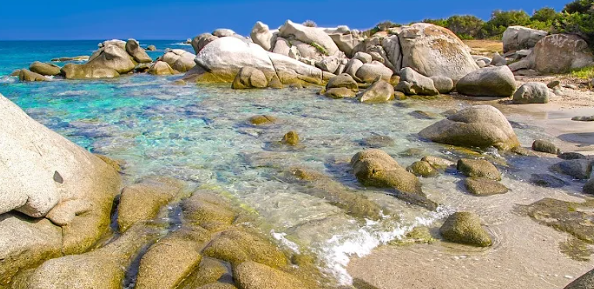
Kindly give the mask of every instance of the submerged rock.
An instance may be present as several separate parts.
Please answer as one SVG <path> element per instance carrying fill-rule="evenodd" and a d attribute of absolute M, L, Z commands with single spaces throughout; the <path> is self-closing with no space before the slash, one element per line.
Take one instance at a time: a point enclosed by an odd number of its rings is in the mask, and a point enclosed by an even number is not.
<path fill-rule="evenodd" d="M 417 176 L 428 177 L 432 177 L 437 175 L 438 171 L 427 162 L 425 161 L 418 161 L 411 164 L 408 168 L 407 166 L 407 171 L 411 172 Z"/>
<path fill-rule="evenodd" d="M 297 132 L 293 131 L 290 131 L 284 135 L 282 141 L 284 143 L 293 146 L 295 146 L 300 143 L 298 142 L 300 141 Z"/>
<path fill-rule="evenodd" d="M 457 243 L 465 244 L 480 247 L 488 247 L 492 245 L 492 241 L 488 233 L 482 228 L 480 219 L 476 214 L 469 212 L 456 212 L 448 217 L 447 219 L 440 229 L 441 234 L 445 240 Z"/>
<path fill-rule="evenodd" d="M 375 135 L 363 139 L 361 142 L 361 145 L 364 146 L 371 148 L 380 148 L 384 147 L 393 146 L 395 143 L 394 139 L 388 136 L 379 135 Z"/>
<path fill-rule="evenodd" d="M 471 194 L 481 196 L 486 196 L 500 194 L 505 194 L 510 190 L 506 186 L 496 181 L 486 178 L 467 178 L 465 181 L 465 187 Z"/>
<path fill-rule="evenodd" d="M 419 134 L 422 137 L 436 142 L 467 147 L 476 147 L 485 148 L 493 146 L 503 150 L 509 150 L 520 145 L 516 135 L 510 124 L 502 113 L 494 107 L 487 105 L 468 107 L 422 130 Z"/>
<path fill-rule="evenodd" d="M 512 96 L 516 90 L 516 84 L 514 76 L 508 66 L 501 66 L 497 67 L 485 67 L 470 73 L 459 80 L 456 85 L 456 89 L 460 94 L 472 96 L 504 97 Z"/>
<path fill-rule="evenodd" d="M 249 119 L 249 121 L 251 124 L 259 126 L 260 125 L 266 125 L 271 124 L 277 122 L 277 118 L 273 116 L 267 115 L 257 115 L 259 116 L 254 116 Z"/>
<path fill-rule="evenodd" d="M 570 234 L 583 241 L 590 243 L 594 243 L 594 226 L 591 226 L 591 222 L 594 218 L 594 214 L 592 210 L 594 207 L 594 203 L 591 199 L 583 203 L 573 203 L 550 198 L 545 198 L 530 205 L 521 207 L 526 211 L 528 215 L 536 221 L 540 223 Z"/>
<path fill-rule="evenodd" d="M 586 159 L 576 159 L 574 160 L 566 160 L 553 165 L 550 168 L 551 171 L 567 175 L 572 177 L 576 179 L 588 179 L 592 170 L 592 166 L 590 161 Z"/>
<path fill-rule="evenodd" d="M 457 164 L 458 171 L 467 176 L 473 178 L 485 178 L 497 181 L 501 181 L 501 174 L 498 170 L 493 164 L 488 161 L 484 160 L 460 159 Z"/>
<path fill-rule="evenodd" d="M 554 176 L 547 174 L 532 174 L 530 180 L 530 182 L 538 186 L 544 187 L 557 188 L 563 187 L 567 185 L 569 185 L 564 181 Z"/>
<path fill-rule="evenodd" d="M 557 156 L 561 159 L 567 160 L 578 159 L 586 159 L 586 155 L 585 157 L 583 154 L 575 152 L 565 152 L 560 154 Z"/>

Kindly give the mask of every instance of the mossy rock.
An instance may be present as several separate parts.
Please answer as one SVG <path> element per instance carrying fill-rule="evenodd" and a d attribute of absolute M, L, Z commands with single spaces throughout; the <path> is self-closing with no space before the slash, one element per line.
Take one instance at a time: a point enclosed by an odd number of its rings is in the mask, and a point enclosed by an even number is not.
<path fill-rule="evenodd" d="M 265 125 L 269 125 L 274 123 L 277 122 L 277 118 L 273 116 L 267 115 L 257 115 L 259 116 L 254 116 L 249 119 L 249 122 L 254 125 L 258 126 Z"/>
<path fill-rule="evenodd" d="M 224 274 L 230 273 L 225 265 L 223 265 L 222 261 L 206 257 L 204 257 L 200 263 L 198 267 L 182 284 L 178 289 L 193 289 L 199 286 L 203 286 L 209 284 L 215 283 L 222 278 Z"/>
<path fill-rule="evenodd" d="M 204 245 L 210 240 L 210 233 L 204 229 L 199 227 L 183 228 L 162 239 L 158 242 L 151 246 L 141 259 L 135 288 L 177 288 L 179 284 L 198 267 L 202 258 L 200 251 Z"/>
<path fill-rule="evenodd" d="M 208 191 L 200 190 L 194 192 L 192 196 L 181 203 L 182 211 L 184 217 L 190 224 L 198 225 L 211 231 L 217 231 L 224 230 L 233 223 L 237 216 L 237 214 L 230 204 L 224 199 Z"/>
<path fill-rule="evenodd" d="M 122 172 L 122 161 L 118 160 L 115 160 L 103 155 L 95 154 L 95 156 L 97 156 L 99 158 L 118 172 Z"/>
<path fill-rule="evenodd" d="M 388 136 L 380 135 L 372 135 L 374 136 L 366 137 L 359 143 L 363 146 L 371 148 L 380 148 L 385 147 L 394 146 L 395 142 L 394 139 Z"/>
<path fill-rule="evenodd" d="M 196 289 L 238 289 L 234 285 L 226 283 L 222 283 L 218 282 L 217 283 L 213 283 L 194 288 Z"/>
<path fill-rule="evenodd" d="M 487 247 L 492 245 L 492 241 L 488 233 L 482 228 L 480 219 L 476 214 L 469 212 L 456 212 L 448 217 L 447 219 L 440 229 L 441 234 L 445 240 L 457 243 L 481 247 Z"/>
<path fill-rule="evenodd" d="M 283 143 L 289 145 L 294 146 L 298 145 L 300 141 L 298 133 L 295 131 L 289 131 L 289 132 L 285 134 L 282 140 Z"/>
<path fill-rule="evenodd" d="M 308 288 L 304 283 L 294 276 L 284 272 L 259 263 L 247 261 L 249 262 L 244 262 L 234 267 L 234 278 L 237 284 L 240 289 L 299 289 Z"/>
<path fill-rule="evenodd" d="M 476 178 L 487 178 L 492 180 L 501 181 L 501 174 L 498 170 L 493 164 L 488 161 L 484 160 L 460 159 L 457 165 L 457 169 L 463 174 L 469 177 Z"/>
<path fill-rule="evenodd" d="M 548 141 L 544 140 L 535 140 L 532 145 L 532 149 L 535 151 L 548 153 L 558 155 L 556 154 L 560 154 L 560 149 L 558 148 L 552 143 Z"/>
<path fill-rule="evenodd" d="M 325 91 L 324 91 L 323 95 L 335 99 L 349 98 L 353 98 L 356 97 L 356 92 L 348 88 L 344 87 L 341 87 L 337 88 L 331 88 Z"/>
<path fill-rule="evenodd" d="M 220 233 L 219 236 L 215 239 L 204 249 L 203 254 L 210 257 L 224 260 L 236 265 L 246 261 L 253 261 L 275 267 L 282 267 L 288 264 L 288 260 L 284 253 L 277 248 L 272 242 L 240 228 L 234 228 Z"/>
<path fill-rule="evenodd" d="M 594 244 L 594 227 L 589 220 L 594 220 L 594 215 L 593 211 L 594 207 L 594 200 L 590 199 L 583 203 L 578 203 L 568 202 L 550 198 L 545 198 L 527 206 L 521 206 L 531 218 L 540 223 L 554 228 L 560 231 L 568 233 L 583 241 Z"/>
<path fill-rule="evenodd" d="M 437 169 L 445 169 L 454 165 L 455 163 L 449 160 L 443 158 L 432 156 L 425 156 L 420 160 L 428 163 L 433 167 Z"/>
<path fill-rule="evenodd" d="M 408 168 L 407 166 L 407 170 L 417 176 L 426 177 L 433 177 L 437 175 L 438 171 L 426 161 L 418 161 L 411 164 Z"/>
<path fill-rule="evenodd" d="M 572 282 L 563 289 L 590 289 L 594 288 L 594 269 L 593 269 Z"/>
<path fill-rule="evenodd" d="M 120 231 L 124 232 L 131 226 L 136 223 L 142 221 L 151 220 L 157 215 L 161 208 L 175 197 L 181 191 L 181 184 L 176 180 L 164 178 L 157 178 L 153 179 L 147 179 L 142 182 L 127 187 L 122 190 L 118 212 L 118 224 Z"/>
<path fill-rule="evenodd" d="M 465 181 L 465 187 L 471 194 L 479 196 L 487 196 L 499 194 L 505 194 L 510 190 L 506 186 L 496 181 L 486 178 L 467 178 Z"/>
<path fill-rule="evenodd" d="M 336 181 L 324 174 L 311 169 L 299 167 L 294 167 L 285 172 L 285 176 L 288 181 L 301 181 L 304 185 L 302 189 L 304 193 L 326 200 L 331 204 L 342 209 L 348 214 L 355 217 L 376 220 L 381 219 L 382 209 L 379 205 L 371 201 L 363 195 L 347 188 L 342 184 Z"/>

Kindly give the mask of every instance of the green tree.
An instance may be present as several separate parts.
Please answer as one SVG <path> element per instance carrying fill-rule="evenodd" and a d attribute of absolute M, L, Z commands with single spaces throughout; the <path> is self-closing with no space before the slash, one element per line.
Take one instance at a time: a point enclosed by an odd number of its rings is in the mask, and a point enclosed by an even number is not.
<path fill-rule="evenodd" d="M 566 33 L 579 35 L 587 41 L 590 46 L 594 48 L 594 0 L 577 0 L 566 5 L 563 11 L 554 22 L 554 32 L 559 33 Z"/>
<path fill-rule="evenodd" d="M 521 10 L 513 10 L 509 11 L 495 10 L 492 14 L 491 19 L 485 24 L 484 28 L 485 38 L 500 38 L 507 27 L 516 25 L 527 26 L 530 24 L 530 17 L 525 11 Z"/>
<path fill-rule="evenodd" d="M 482 37 L 482 30 L 485 23 L 483 20 L 475 16 L 469 15 L 456 15 L 447 19 L 446 23 L 446 27 L 463 39 L 473 39 Z"/>
<path fill-rule="evenodd" d="M 552 8 L 547 7 L 534 11 L 532 18 L 531 16 L 531 21 L 550 22 L 552 23 L 553 19 L 554 21 L 558 13 Z"/>

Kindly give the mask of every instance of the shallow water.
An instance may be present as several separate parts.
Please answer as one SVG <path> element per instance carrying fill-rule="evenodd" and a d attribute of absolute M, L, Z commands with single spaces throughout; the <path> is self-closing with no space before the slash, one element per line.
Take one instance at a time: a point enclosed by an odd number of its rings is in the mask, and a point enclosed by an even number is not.
<path fill-rule="evenodd" d="M 19 83 L 6 76 L 0 86 L 0 92 L 20 106 L 35 119 L 90 151 L 125 161 L 125 183 L 132 183 L 150 175 L 170 176 L 200 185 L 217 188 L 257 212 L 279 244 L 297 251 L 312 251 L 320 256 L 320 265 L 341 283 L 352 282 L 345 269 L 351 255 L 366 255 L 375 247 L 401 237 L 414 226 L 429 225 L 461 207 L 466 207 L 473 198 L 460 190 L 460 177 L 453 173 L 447 173 L 435 178 L 422 180 L 424 191 L 433 199 L 444 205 L 435 213 L 405 203 L 389 195 L 385 191 L 361 188 L 348 170 L 348 162 L 353 155 L 366 147 L 361 143 L 364 138 L 378 135 L 389 136 L 395 140 L 394 145 L 382 148 L 396 158 L 403 167 L 422 157 L 398 155 L 407 149 L 420 148 L 423 155 L 450 157 L 454 154 L 445 146 L 419 140 L 416 133 L 437 120 L 418 120 L 409 114 L 418 109 L 438 113 L 446 110 L 427 101 L 416 100 L 369 105 L 350 100 L 334 100 L 316 95 L 316 89 L 235 91 L 226 86 L 206 85 L 175 85 L 171 82 L 181 76 L 157 77 L 146 75 L 137 75 L 108 81 L 56 81 L 45 83 Z M 344 184 L 346 190 L 354 190 L 379 204 L 384 210 L 384 218 L 377 222 L 353 217 L 325 200 L 305 193 L 302 185 L 288 182 L 283 178 L 283 172 L 292 166 L 302 166 L 323 172 Z M 504 171 L 506 178 L 523 181 L 528 179 L 531 173 L 542 173 L 551 161 L 516 158 L 511 161 L 512 168 Z M 1 68 L 0 76 L 35 60 L 48 61 L 50 57 L 85 55 L 96 46 L 77 43 L 76 48 L 53 56 L 35 52 L 18 58 L 19 63 Z M 539 129 L 518 123 L 516 131 L 525 146 L 545 134 Z M 270 126 L 256 127 L 249 124 L 246 119 L 259 114 L 273 115 L 280 121 Z M 298 131 L 302 144 L 294 149 L 278 143 L 289 130 Z M 447 108 L 467 106 L 466 102 L 450 100 Z M 526 190 L 532 186 L 520 186 L 504 181 L 512 190 Z M 582 184 L 573 182 L 566 190 L 577 192 Z M 498 208 L 485 208 L 495 215 Z M 6 57 L 1 57 L 0 64 L 7 63 Z"/>

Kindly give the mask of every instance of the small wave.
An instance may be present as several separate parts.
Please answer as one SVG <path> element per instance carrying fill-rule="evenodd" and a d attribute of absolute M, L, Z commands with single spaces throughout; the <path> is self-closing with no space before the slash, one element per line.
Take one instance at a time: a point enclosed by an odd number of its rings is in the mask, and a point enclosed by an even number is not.
<path fill-rule="evenodd" d="M 17 81 L 17 77 L 9 76 L 3 76 L 1 77 L 0 78 L 0 83 L 13 83 Z"/>
<path fill-rule="evenodd" d="M 192 44 L 183 42 L 179 42 L 177 43 L 173 43 L 169 45 L 187 46 L 192 46 L 190 45 Z"/>
<path fill-rule="evenodd" d="M 73 96 L 88 95 L 89 93 L 88 91 L 80 90 L 69 90 L 71 91 L 66 91 L 58 93 L 57 96 Z"/>
<path fill-rule="evenodd" d="M 277 233 L 273 230 L 270 232 L 274 239 L 278 240 L 282 245 L 290 249 L 296 253 L 298 254 L 300 253 L 299 246 L 295 243 L 285 238 L 287 237 L 284 237 L 288 234 L 284 233 Z"/>
<path fill-rule="evenodd" d="M 374 248 L 388 243 L 396 239 L 400 239 L 416 227 L 430 225 L 436 221 L 444 218 L 453 213 L 452 209 L 444 207 L 439 207 L 436 211 L 427 213 L 423 216 L 416 217 L 409 225 L 401 224 L 392 229 L 387 231 L 381 229 L 381 222 L 377 222 L 368 220 L 366 225 L 356 231 L 341 235 L 336 235 L 327 241 L 319 254 L 325 263 L 326 271 L 334 276 L 341 285 L 352 285 L 353 279 L 347 271 L 347 267 L 352 256 L 363 257 L 370 254 Z"/>

